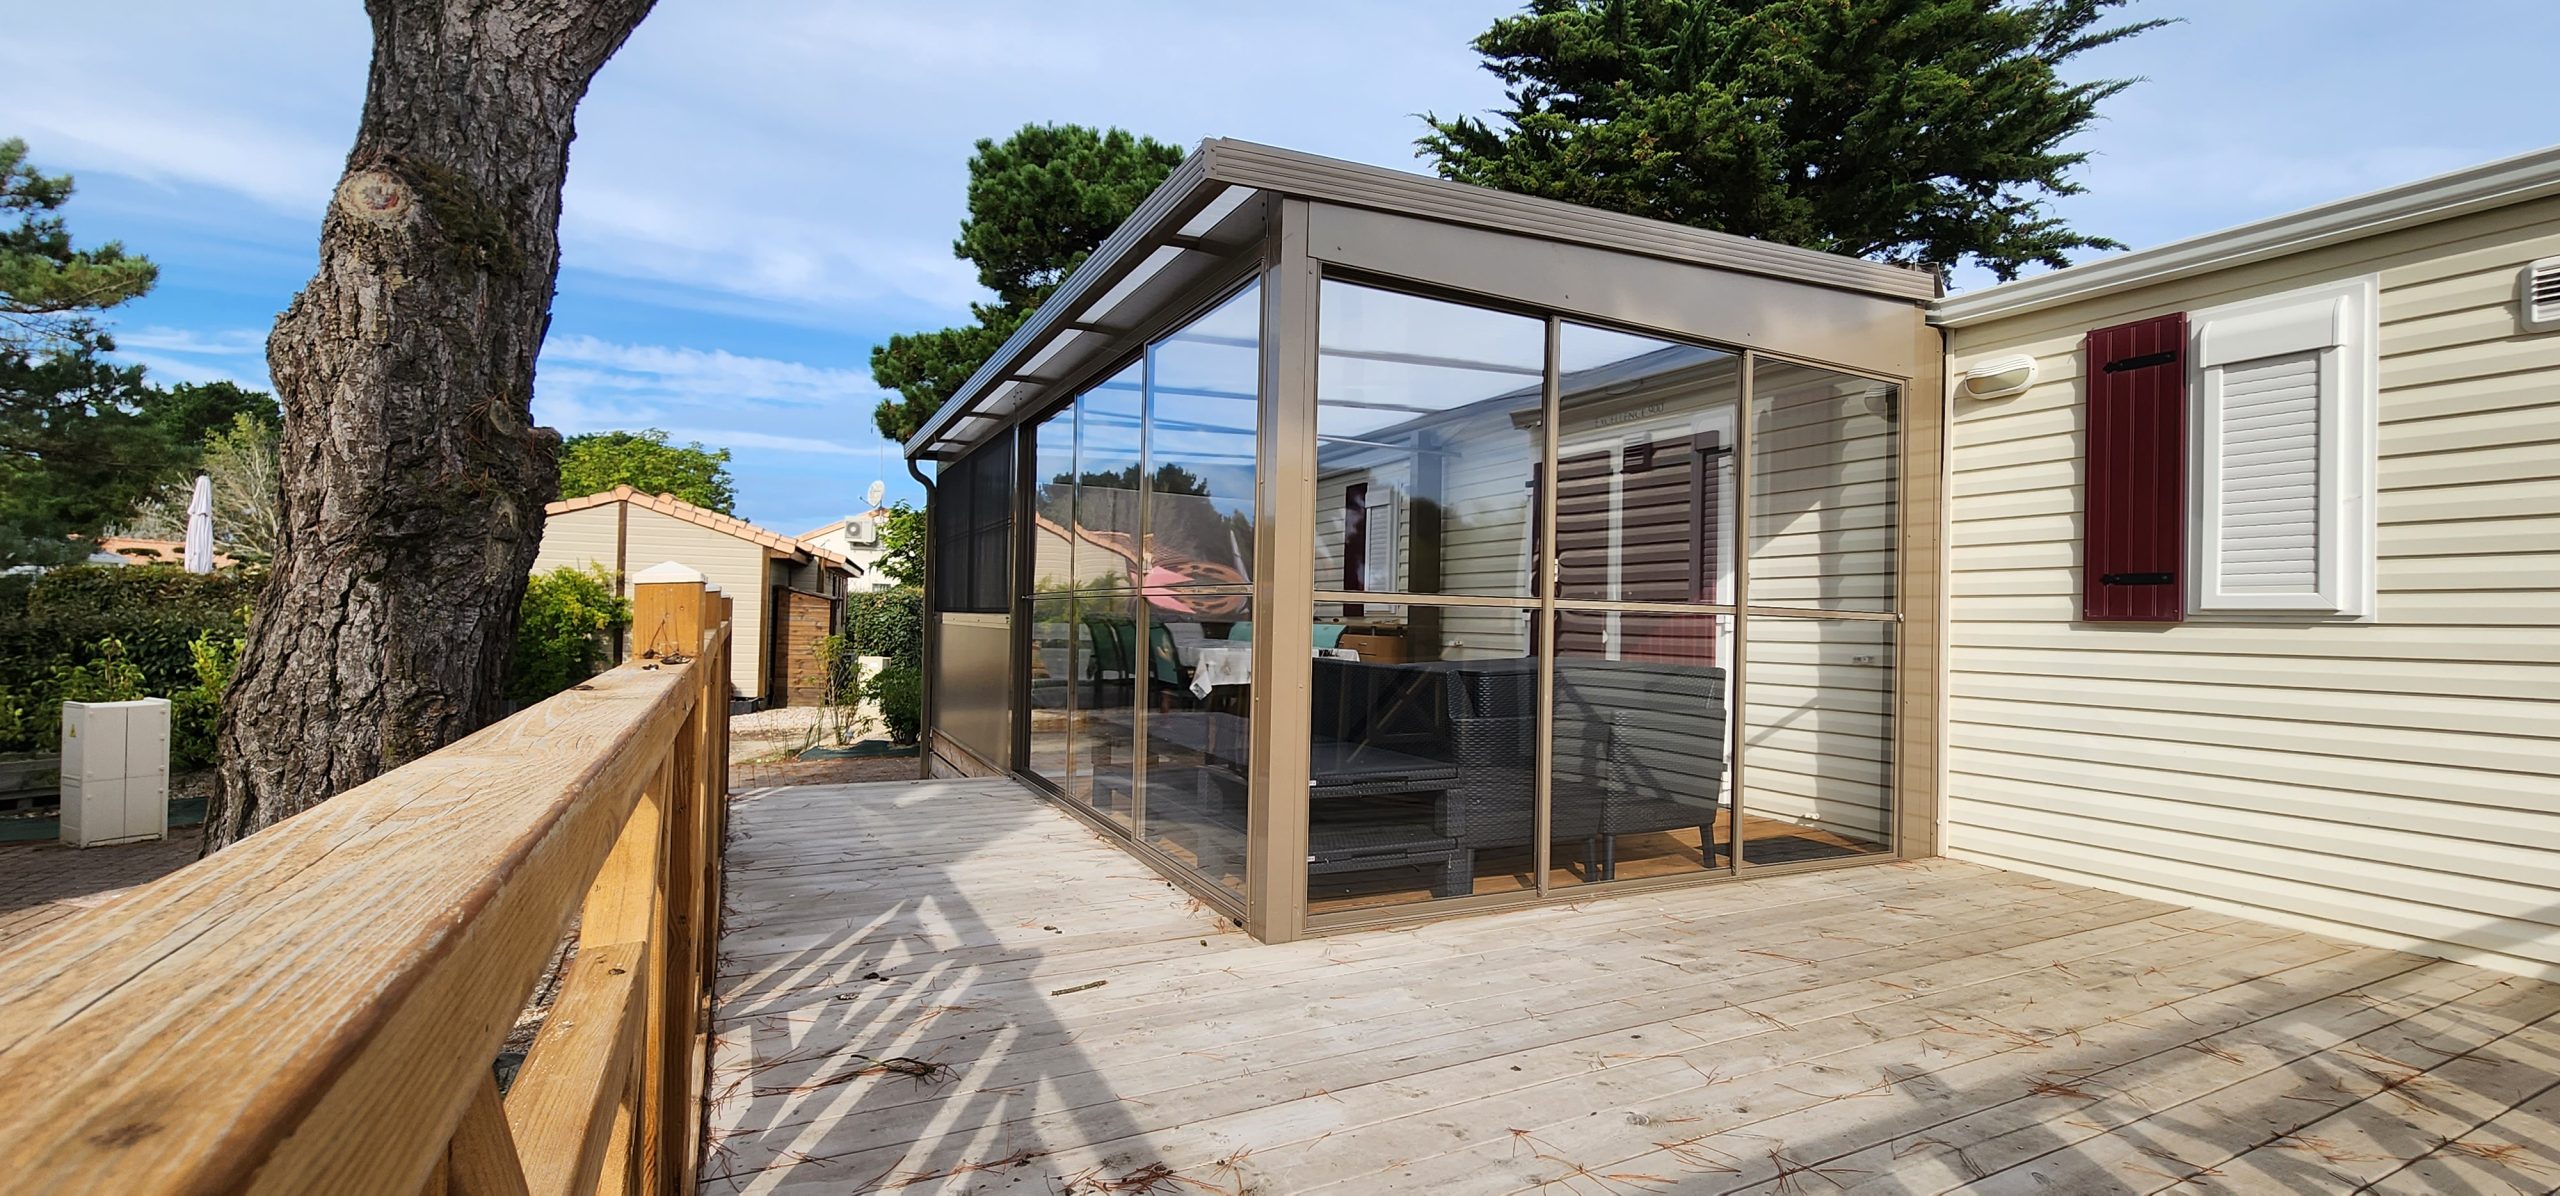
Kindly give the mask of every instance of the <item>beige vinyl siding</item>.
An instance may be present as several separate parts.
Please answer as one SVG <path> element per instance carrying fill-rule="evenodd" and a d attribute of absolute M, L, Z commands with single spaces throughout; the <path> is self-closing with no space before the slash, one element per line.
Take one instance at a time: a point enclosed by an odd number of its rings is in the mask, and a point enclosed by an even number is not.
<path fill-rule="evenodd" d="M 1949 372 L 2013 351 L 2035 355 L 2043 382 L 2013 400 L 1956 401 L 1951 441 L 1949 735 L 1944 811 L 1948 854 L 2560 979 L 2560 335 L 2518 332 L 2515 279 L 2524 262 L 2560 253 L 2560 202 L 2547 199 L 1951 332 Z M 2378 615 L 2370 624 L 2240 621 L 2193 613 L 2182 626 L 2079 624 L 2080 335 L 2088 329 L 2369 274 L 2381 276 Z"/>
<path fill-rule="evenodd" d="M 732 682 L 743 696 L 765 696 L 765 673 L 770 654 L 765 638 L 768 613 L 767 550 L 761 545 L 641 507 L 630 506 L 625 560 L 633 574 L 670 559 L 695 569 L 733 601 L 733 641 L 740 646 L 732 655 Z M 610 513 L 610 506 L 595 509 Z"/>
<path fill-rule="evenodd" d="M 616 547 L 618 507 L 612 503 L 549 516 L 545 521 L 542 539 L 532 569 L 536 573 L 591 564 L 599 567 L 611 578 L 617 567 Z"/>
<path fill-rule="evenodd" d="M 1875 401 L 1886 385 L 1785 362 L 1766 362 L 1753 378 L 1749 601 L 1760 606 L 1883 613 L 1895 609 L 1895 408 Z M 1743 712 L 1745 810 L 1755 817 L 1777 818 L 1871 842 L 1885 841 L 1891 802 L 1894 625 L 1880 622 L 1760 616 L 1751 619 Z"/>
<path fill-rule="evenodd" d="M 1754 377 L 1751 482 L 1750 600 L 1751 604 L 1881 612 L 1893 610 L 1896 430 L 1891 407 L 1876 399 L 1890 386 L 1815 368 L 1768 361 Z"/>

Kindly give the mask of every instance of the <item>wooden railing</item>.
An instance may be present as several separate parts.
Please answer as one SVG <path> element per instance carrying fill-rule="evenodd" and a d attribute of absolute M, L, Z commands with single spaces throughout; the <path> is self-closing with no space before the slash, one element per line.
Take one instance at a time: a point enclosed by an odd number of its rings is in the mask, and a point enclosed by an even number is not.
<path fill-rule="evenodd" d="M 33 1192 L 691 1193 L 698 1159 L 725 802 L 729 599 L 661 569 L 643 575 L 634 601 L 635 660 L 201 861 L 53 925 L 0 958 L 0 1190 Z M 578 947 L 530 1054 L 502 1099 L 491 1063 L 573 923 Z"/>

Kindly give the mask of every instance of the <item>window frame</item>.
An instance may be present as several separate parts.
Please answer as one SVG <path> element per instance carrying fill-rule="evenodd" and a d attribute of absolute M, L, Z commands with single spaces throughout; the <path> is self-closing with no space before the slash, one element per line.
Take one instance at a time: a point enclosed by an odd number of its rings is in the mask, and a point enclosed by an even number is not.
<path fill-rule="evenodd" d="M 2218 618 L 2279 621 L 2312 618 L 2369 621 L 2374 617 L 2377 563 L 2376 499 L 2379 390 L 2379 277 L 2364 275 L 2189 313 L 2188 380 L 2195 407 L 2189 430 L 2188 610 Z M 2251 593 L 2232 590 L 2220 572 L 2225 372 L 2228 368 L 2308 352 L 2318 354 L 2315 589 L 2307 594 Z"/>

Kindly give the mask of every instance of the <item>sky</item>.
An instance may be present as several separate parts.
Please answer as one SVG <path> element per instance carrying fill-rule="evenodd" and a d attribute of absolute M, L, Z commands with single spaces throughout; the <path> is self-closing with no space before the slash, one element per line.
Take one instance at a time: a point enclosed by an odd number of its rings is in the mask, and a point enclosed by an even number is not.
<path fill-rule="evenodd" d="M 1516 4 L 1494 2 L 1082 3 L 661 0 L 581 106 L 564 203 L 559 293 L 536 381 L 535 417 L 565 433 L 651 426 L 734 453 L 740 516 L 792 535 L 857 510 L 872 479 L 911 501 L 921 492 L 871 425 L 870 349 L 891 334 L 961 323 L 983 291 L 953 253 L 972 143 L 1039 121 L 1121 126 L 1180 145 L 1224 135 L 1411 171 L 1422 114 L 1482 113 L 1503 99 L 1468 42 Z M 357 0 L 112 0 L 16 7 L 0 51 L 0 135 L 26 138 L 37 166 L 79 179 L 68 217 L 80 244 L 115 239 L 161 264 L 155 292 L 111 314 L 122 354 L 165 382 L 225 379 L 265 388 L 264 333 L 314 269 L 319 222 L 358 120 L 370 37 Z M 2075 228 L 2143 247 L 2540 147 L 2560 135 L 2547 116 L 2548 49 L 2560 43 L 2560 5 L 2532 0 L 2135 0 L 2128 13 L 2181 22 L 2073 61 L 2076 78 L 2139 77 L 2072 146 L 2093 156 L 2077 177 L 2089 190 L 2053 205 Z"/>

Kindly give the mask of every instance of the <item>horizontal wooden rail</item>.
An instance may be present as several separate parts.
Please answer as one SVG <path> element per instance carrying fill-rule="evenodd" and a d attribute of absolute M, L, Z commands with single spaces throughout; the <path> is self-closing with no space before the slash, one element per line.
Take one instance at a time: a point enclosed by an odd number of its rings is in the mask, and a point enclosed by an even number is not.
<path fill-rule="evenodd" d="M 709 966 L 716 943 L 725 786 L 730 602 L 692 575 L 665 580 L 662 566 L 635 588 L 634 661 L 108 903 L 56 923 L 0 960 L 0 1187 L 25 1191 L 479 1193 L 691 1192 L 698 1160 Z M 500 1098 L 492 1061 L 570 926 L 580 943 L 552 1011 L 510 1092 Z"/>

